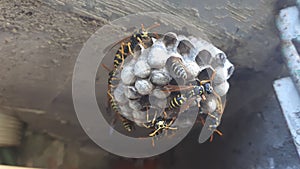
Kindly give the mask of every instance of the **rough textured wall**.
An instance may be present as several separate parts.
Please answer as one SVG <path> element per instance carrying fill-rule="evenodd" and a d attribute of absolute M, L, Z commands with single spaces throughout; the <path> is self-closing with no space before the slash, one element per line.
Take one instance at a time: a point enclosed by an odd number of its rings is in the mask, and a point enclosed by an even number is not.
<path fill-rule="evenodd" d="M 157 0 L 111 0 L 83 0 L 79 1 L 75 0 L 45 0 L 52 6 L 65 10 L 69 10 L 103 21 L 110 21 L 126 15 L 139 12 L 154 11 L 173 14 L 186 19 L 197 26 L 201 30 L 205 32 L 210 40 L 216 45 L 231 54 L 231 57 L 237 62 L 239 66 L 253 68 L 260 71 L 265 61 L 269 59 L 271 53 L 278 44 L 279 41 L 275 34 L 274 19 L 276 13 L 277 1 L 273 0 L 255 0 L 251 1 L 243 0 L 231 0 L 227 1 L 219 0 L 206 1 L 188 0 L 183 2 L 174 0 L 167 1 Z M 257 52 L 263 47 L 266 52 Z"/>
<path fill-rule="evenodd" d="M 2 31 L 0 35 L 1 53 L 0 57 L 1 65 L 0 101 L 1 107 L 7 111 L 17 112 L 22 119 L 39 128 L 50 128 L 57 133 L 65 134 L 58 125 L 62 125 L 66 128 L 72 128 L 74 123 L 79 128 L 74 112 L 71 97 L 71 81 L 74 63 L 82 45 L 89 37 L 93 33 L 104 24 L 117 18 L 138 12 L 151 11 L 158 11 L 173 14 L 186 19 L 197 26 L 199 30 L 204 31 L 212 43 L 226 52 L 229 58 L 235 65 L 237 69 L 233 78 L 232 85 L 241 87 L 233 87 L 231 91 L 232 98 L 231 103 L 242 96 L 245 100 L 234 105 L 228 105 L 229 109 L 236 110 L 244 106 L 248 106 L 266 93 L 265 87 L 271 85 L 265 81 L 271 82 L 281 70 L 278 47 L 279 42 L 274 24 L 277 5 L 276 0 L 256 0 L 250 1 L 242 0 L 232 0 L 228 1 L 218 0 L 199 2 L 195 0 L 179 1 L 171 1 L 150 0 L 146 1 L 120 0 L 88 0 L 84 1 L 72 0 L 42 0 L 38 1 L 32 0 L 17 1 L 2 0 L 0 4 L 0 30 Z M 38 119 L 53 120 L 47 124 L 42 120 L 34 121 Z M 58 124 L 56 129 L 51 128 L 52 124 Z M 69 132 L 68 134 L 75 136 L 76 133 Z"/>

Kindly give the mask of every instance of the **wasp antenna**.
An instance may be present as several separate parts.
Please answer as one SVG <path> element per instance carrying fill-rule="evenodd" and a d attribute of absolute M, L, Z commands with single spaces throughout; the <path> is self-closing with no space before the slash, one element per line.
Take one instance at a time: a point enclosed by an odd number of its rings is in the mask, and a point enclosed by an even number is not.
<path fill-rule="evenodd" d="M 144 24 L 141 24 L 141 27 L 142 31 L 146 31 L 145 30 Z"/>
<path fill-rule="evenodd" d="M 213 135 L 211 135 L 210 138 L 210 142 L 214 141 L 213 140 Z"/>
<path fill-rule="evenodd" d="M 156 110 L 154 116 L 154 117 L 152 121 L 152 123 L 153 125 L 156 119 L 157 113 L 157 112 Z"/>
<path fill-rule="evenodd" d="M 145 29 L 148 31 L 155 28 L 161 26 L 159 25 L 161 24 L 158 23 L 154 24 L 151 26 Z"/>

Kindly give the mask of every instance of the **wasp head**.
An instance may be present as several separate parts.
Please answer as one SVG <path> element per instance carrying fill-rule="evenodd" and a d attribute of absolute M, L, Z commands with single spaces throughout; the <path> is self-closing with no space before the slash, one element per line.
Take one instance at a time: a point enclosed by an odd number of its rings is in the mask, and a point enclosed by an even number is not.
<path fill-rule="evenodd" d="M 166 128 L 165 121 L 162 117 L 158 117 L 155 122 L 155 128 L 157 129 L 161 128 L 165 128 L 165 126 Z"/>
<path fill-rule="evenodd" d="M 206 83 L 204 84 L 204 88 L 206 92 L 206 93 L 211 94 L 213 93 L 213 89 L 211 85 L 211 83 Z"/>

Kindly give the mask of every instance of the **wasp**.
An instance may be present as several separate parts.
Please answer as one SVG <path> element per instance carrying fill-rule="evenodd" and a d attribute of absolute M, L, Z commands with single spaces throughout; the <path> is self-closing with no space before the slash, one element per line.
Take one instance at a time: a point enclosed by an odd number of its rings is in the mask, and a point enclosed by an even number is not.
<path fill-rule="evenodd" d="M 223 135 L 217 128 L 220 124 L 221 119 L 225 108 L 226 103 L 226 99 L 223 104 L 223 102 L 220 96 L 213 92 L 213 93 L 216 98 L 217 103 L 217 107 L 215 111 L 206 113 L 207 115 L 204 125 L 199 136 L 199 140 L 198 138 L 199 143 L 203 143 L 204 142 L 210 137 L 211 142 L 212 141 L 212 137 L 214 132 L 215 132 L 222 136 Z"/>
<path fill-rule="evenodd" d="M 164 90 L 168 92 L 187 91 L 185 94 L 180 93 L 173 97 L 170 101 L 168 109 L 170 110 L 182 107 L 182 112 L 186 110 L 191 103 L 195 101 L 197 102 L 198 107 L 200 107 L 200 101 L 202 100 L 206 100 L 205 94 L 211 94 L 213 93 L 213 89 L 211 84 L 210 82 L 205 80 L 203 81 L 196 80 L 196 84 L 192 85 L 192 84 L 184 86 L 170 85 L 165 86 L 164 89 Z"/>
<path fill-rule="evenodd" d="M 155 114 L 152 120 L 149 122 L 145 124 L 143 124 L 145 128 L 150 128 L 154 130 L 149 134 L 149 136 L 153 138 L 154 137 L 160 134 L 164 131 L 171 130 L 177 130 L 177 128 L 175 127 L 171 127 L 175 120 L 175 118 L 168 118 L 168 116 L 166 112 L 164 110 L 164 114 L 163 118 L 162 116 L 155 117 L 157 116 L 157 111 Z M 152 145 L 154 148 L 154 139 L 152 139 Z M 147 115 L 147 121 L 149 121 L 148 116 L 148 112 Z"/>
<path fill-rule="evenodd" d="M 133 131 L 135 128 L 133 122 L 124 117 L 120 115 L 120 117 L 119 117 L 121 120 L 123 127 L 129 132 Z"/>
<path fill-rule="evenodd" d="M 107 93 L 109 97 L 109 102 L 112 108 L 115 112 L 118 112 L 119 110 L 117 102 L 114 100 L 114 96 L 111 94 L 114 88 L 115 89 L 117 86 L 118 83 L 119 85 L 120 79 L 117 77 L 118 71 L 117 69 L 110 70 L 106 65 L 102 64 L 102 67 L 106 68 L 105 69 L 109 71 L 108 84 L 108 88 Z"/>
<path fill-rule="evenodd" d="M 176 78 L 180 78 L 184 80 L 187 79 L 187 72 L 185 67 L 181 58 L 173 56 L 172 56 L 168 58 L 166 64 L 167 70 L 170 72 L 171 76 L 175 77 Z"/>
<path fill-rule="evenodd" d="M 160 35 L 156 33 L 150 33 L 148 32 L 149 30 L 159 26 L 159 24 L 155 24 L 145 29 L 143 24 L 141 24 L 141 28 L 135 32 L 131 35 L 121 40 L 115 44 L 114 43 L 113 47 L 116 45 L 121 43 L 121 45 L 117 52 L 116 53 L 114 59 L 114 68 L 122 67 L 124 63 L 124 61 L 128 55 L 133 55 L 133 49 L 139 44 L 141 44 L 145 49 L 153 45 L 152 37 L 153 38 L 157 39 L 160 38 Z"/>
<path fill-rule="evenodd" d="M 125 129 L 129 132 L 133 131 L 134 129 L 133 122 L 129 120 L 121 115 L 120 114 L 119 109 L 120 111 L 118 104 L 114 98 L 114 97 L 112 94 L 113 89 L 115 89 L 119 83 L 120 79 L 117 76 L 117 75 L 119 71 L 118 69 L 109 70 L 109 69 L 106 65 L 102 64 L 102 68 L 103 67 L 109 71 L 108 85 L 108 89 L 107 93 L 109 97 L 109 99 L 108 100 L 110 105 L 116 116 L 116 117 L 112 122 L 112 126 L 116 122 L 115 119 L 119 118 L 121 122 Z"/>
<path fill-rule="evenodd" d="M 166 85 L 163 90 L 167 92 L 177 92 L 186 91 L 188 92 L 178 94 L 172 98 L 169 105 L 169 109 L 179 108 L 180 107 L 184 105 L 185 105 L 181 111 L 185 111 L 192 102 L 196 101 L 199 108 L 200 106 L 200 101 L 202 100 L 206 101 L 206 95 L 214 93 L 212 85 L 212 82 L 215 76 L 215 71 L 212 67 L 212 74 L 210 78 L 206 80 L 201 80 L 197 79 L 189 84 L 190 85 Z"/>

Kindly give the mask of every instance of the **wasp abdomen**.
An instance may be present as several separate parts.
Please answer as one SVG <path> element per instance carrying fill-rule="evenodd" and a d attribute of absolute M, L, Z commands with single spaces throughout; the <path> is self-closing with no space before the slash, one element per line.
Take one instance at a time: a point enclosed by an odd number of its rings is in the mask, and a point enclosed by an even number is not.
<path fill-rule="evenodd" d="M 173 78 L 180 78 L 185 80 L 186 78 L 187 80 L 187 73 L 184 65 L 181 59 L 181 58 L 173 56 L 169 57 L 171 58 L 168 58 L 167 63 L 166 61 L 167 68 Z"/>
<path fill-rule="evenodd" d="M 182 104 L 183 106 L 183 104 L 187 99 L 184 95 L 180 94 L 177 95 L 170 100 L 169 109 L 174 109 L 179 108 Z"/>
<path fill-rule="evenodd" d="M 122 118 L 122 124 L 125 129 L 129 132 L 133 131 L 134 129 L 133 122 L 132 122 L 124 117 L 120 117 Z"/>
<path fill-rule="evenodd" d="M 114 70 L 113 70 L 109 73 L 108 84 L 110 88 L 114 88 L 119 84 L 120 80 L 120 79 L 115 76 L 117 76 L 117 72 L 115 68 Z"/>

